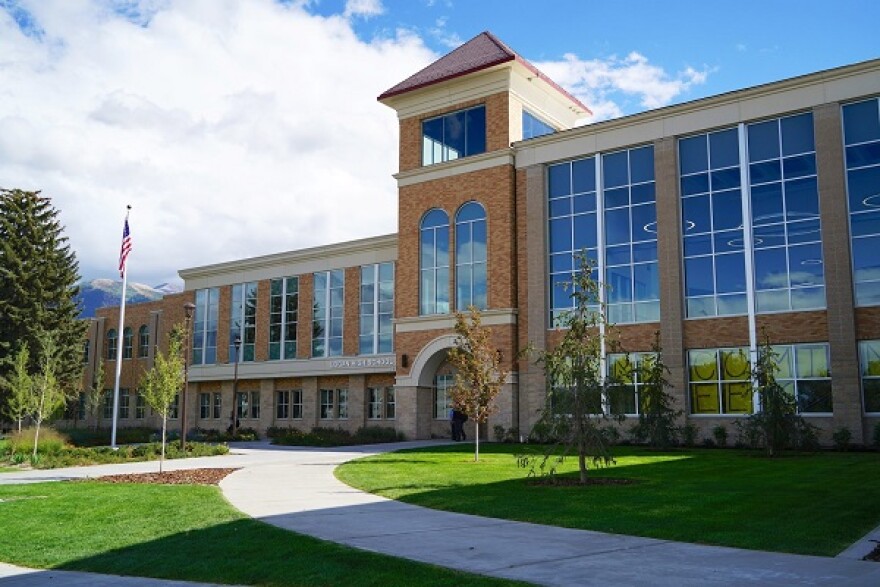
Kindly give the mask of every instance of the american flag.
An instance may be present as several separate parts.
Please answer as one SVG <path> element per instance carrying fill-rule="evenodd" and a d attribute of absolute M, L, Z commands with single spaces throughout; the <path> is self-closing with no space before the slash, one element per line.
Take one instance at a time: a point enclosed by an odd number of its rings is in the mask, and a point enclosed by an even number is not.
<path fill-rule="evenodd" d="M 128 219 L 126 216 L 124 226 L 119 261 L 119 267 L 120 277 L 124 277 L 125 273 L 126 260 L 132 248 L 132 242 L 129 228 Z"/>

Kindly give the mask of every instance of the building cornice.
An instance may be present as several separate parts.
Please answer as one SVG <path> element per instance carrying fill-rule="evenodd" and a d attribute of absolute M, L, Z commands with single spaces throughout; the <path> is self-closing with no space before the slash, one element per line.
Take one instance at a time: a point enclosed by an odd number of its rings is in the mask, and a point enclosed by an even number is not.
<path fill-rule="evenodd" d="M 404 187 L 426 182 L 507 165 L 513 165 L 515 161 L 513 149 L 498 150 L 422 167 L 398 173 L 393 176 L 398 181 L 398 187 Z"/>
<path fill-rule="evenodd" d="M 185 289 L 189 290 L 212 286 L 218 283 L 233 283 L 271 276 L 279 277 L 307 273 L 317 270 L 339 268 L 375 262 L 394 261 L 397 257 L 397 233 L 286 252 L 179 270 L 178 274 L 185 282 Z"/>
<path fill-rule="evenodd" d="M 401 333 L 439 330 L 452 330 L 455 324 L 455 315 L 445 315 L 439 315 L 399 318 L 393 320 L 396 333 Z M 518 309 L 496 309 L 494 310 L 484 310 L 480 312 L 481 324 L 485 326 L 512 325 L 517 323 Z"/>
<path fill-rule="evenodd" d="M 396 369 L 396 358 L 394 354 L 306 359 L 239 363 L 238 376 L 239 380 L 327 376 L 332 375 L 394 373 Z M 234 376 L 234 363 L 211 365 L 192 365 L 189 370 L 189 382 L 230 381 Z"/>
<path fill-rule="evenodd" d="M 516 153 L 516 166 L 521 168 L 563 158 L 568 151 L 586 154 L 606 149 L 624 147 L 632 137 L 642 137 L 628 144 L 643 143 L 670 136 L 678 136 L 692 132 L 803 110 L 825 103 L 856 99 L 880 92 L 880 59 L 877 59 L 738 90 L 563 131 L 512 144 Z M 571 143 L 572 149 L 564 148 Z"/>

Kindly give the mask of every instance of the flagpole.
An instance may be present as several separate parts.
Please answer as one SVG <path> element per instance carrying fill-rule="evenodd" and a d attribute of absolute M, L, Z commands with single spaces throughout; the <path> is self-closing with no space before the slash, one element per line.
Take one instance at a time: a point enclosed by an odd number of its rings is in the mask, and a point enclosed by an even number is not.
<path fill-rule="evenodd" d="M 122 275 L 122 288 L 119 319 L 119 324 L 117 332 L 117 350 L 115 376 L 112 418 L 111 443 L 111 449 L 117 449 L 117 427 L 120 381 L 123 351 L 123 347 L 125 343 L 124 336 L 124 321 L 126 301 L 127 277 L 127 273 L 126 260 L 127 254 L 121 251 L 120 268 Z M 125 239 L 128 238 L 128 222 L 131 206 L 128 204 L 125 220 L 122 248 L 126 246 Z"/>

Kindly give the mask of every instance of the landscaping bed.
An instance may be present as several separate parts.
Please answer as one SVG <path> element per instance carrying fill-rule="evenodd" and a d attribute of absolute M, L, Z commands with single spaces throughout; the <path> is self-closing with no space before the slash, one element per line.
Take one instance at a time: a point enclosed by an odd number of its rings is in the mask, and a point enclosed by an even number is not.
<path fill-rule="evenodd" d="M 110 483 L 156 484 L 167 485 L 218 485 L 226 476 L 239 469 L 235 468 L 205 468 L 201 469 L 193 469 L 166 471 L 162 472 L 131 474 L 122 474 L 103 476 L 96 479 L 101 482 Z"/>

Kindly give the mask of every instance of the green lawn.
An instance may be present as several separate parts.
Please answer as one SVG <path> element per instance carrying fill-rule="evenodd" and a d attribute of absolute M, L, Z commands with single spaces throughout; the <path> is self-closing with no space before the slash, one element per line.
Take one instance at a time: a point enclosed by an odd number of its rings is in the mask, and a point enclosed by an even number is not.
<path fill-rule="evenodd" d="M 491 444 L 481 447 L 481 462 L 473 463 L 473 445 L 457 445 L 393 453 L 352 461 L 337 469 L 338 478 L 353 486 L 394 499 L 427 507 L 506 519 L 649 537 L 775 551 L 834 556 L 880 523 L 880 453 L 825 453 L 768 459 L 749 451 L 698 449 L 660 453 L 633 447 L 616 448 L 617 465 L 589 473 L 595 476 L 632 479 L 638 482 L 630 485 L 552 486 L 530 484 L 525 478 L 526 470 L 517 468 L 514 456 L 523 446 Z M 576 471 L 576 459 L 566 460 L 565 471 Z"/>
<path fill-rule="evenodd" d="M 222 583 L 282 586 L 305 585 L 375 585 L 380 586 L 421 584 L 440 585 L 510 585 L 515 584 L 352 549 L 289 532 L 250 519 L 231 507 L 216 487 L 109 484 L 94 482 L 62 483 L 0 486 L 0 527 L 4 536 L 0 543 L 0 561 L 27 566 Z"/>

